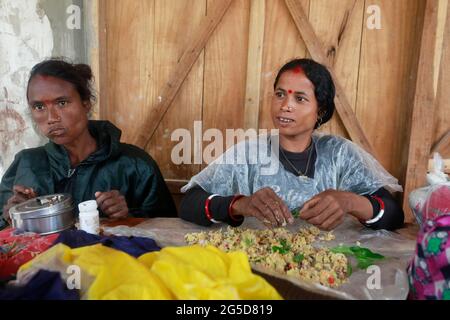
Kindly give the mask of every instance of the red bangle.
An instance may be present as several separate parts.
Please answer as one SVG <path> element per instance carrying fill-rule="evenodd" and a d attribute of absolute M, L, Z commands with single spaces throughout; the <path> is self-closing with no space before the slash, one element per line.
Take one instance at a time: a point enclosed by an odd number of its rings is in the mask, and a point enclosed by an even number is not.
<path fill-rule="evenodd" d="M 362 221 L 362 223 L 367 225 L 372 224 L 380 220 L 383 216 L 385 211 L 385 207 L 384 202 L 381 198 L 375 195 L 371 195 L 370 197 L 378 202 L 380 206 L 380 209 L 376 216 L 371 219 L 366 221 Z"/>
<path fill-rule="evenodd" d="M 380 211 L 385 209 L 384 202 L 381 198 L 375 195 L 372 195 L 371 197 L 379 202 L 380 206 Z"/>
<path fill-rule="evenodd" d="M 241 198 L 245 196 L 243 195 L 235 195 L 232 200 L 229 206 L 228 210 L 228 214 L 231 219 L 236 222 L 239 222 L 243 220 L 243 219 L 242 215 L 240 219 L 236 219 L 232 213 L 232 207 L 235 202 Z"/>
<path fill-rule="evenodd" d="M 210 211 L 209 208 L 210 203 L 213 197 L 218 196 L 217 194 L 211 194 L 207 199 L 205 203 L 205 214 L 208 220 L 214 223 L 221 223 L 218 221 L 213 219 Z"/>

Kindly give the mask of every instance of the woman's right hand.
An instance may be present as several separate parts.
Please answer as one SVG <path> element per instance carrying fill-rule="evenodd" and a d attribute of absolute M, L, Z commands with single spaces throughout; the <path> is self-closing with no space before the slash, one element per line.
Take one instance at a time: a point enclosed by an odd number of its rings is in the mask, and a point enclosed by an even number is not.
<path fill-rule="evenodd" d="M 6 204 L 4 205 L 3 210 L 3 218 L 9 222 L 11 221 L 10 215 L 9 214 L 9 210 L 14 206 L 23 202 L 24 202 L 29 199 L 34 198 L 38 196 L 36 192 L 31 188 L 21 185 L 15 185 L 13 188 L 13 194 L 8 200 Z"/>
<path fill-rule="evenodd" d="M 294 219 L 287 206 L 277 195 L 271 188 L 267 187 L 259 190 L 250 196 L 245 196 L 237 200 L 232 207 L 232 215 L 253 216 L 262 221 L 267 227 L 281 226 L 285 226 L 287 223 L 292 224 Z"/>

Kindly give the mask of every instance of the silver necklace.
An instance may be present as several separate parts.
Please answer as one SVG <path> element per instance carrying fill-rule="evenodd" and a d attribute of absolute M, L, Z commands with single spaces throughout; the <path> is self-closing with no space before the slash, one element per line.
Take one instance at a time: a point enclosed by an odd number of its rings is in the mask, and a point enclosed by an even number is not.
<path fill-rule="evenodd" d="M 280 150 L 284 158 L 297 175 L 297 176 L 301 177 L 305 177 L 307 174 L 309 167 L 311 158 L 313 151 L 312 153 L 313 140 L 310 145 L 306 150 L 308 151 L 308 158 L 306 167 L 304 173 L 299 170 L 295 167 L 287 157 L 284 152 L 282 147 L 280 145 Z"/>

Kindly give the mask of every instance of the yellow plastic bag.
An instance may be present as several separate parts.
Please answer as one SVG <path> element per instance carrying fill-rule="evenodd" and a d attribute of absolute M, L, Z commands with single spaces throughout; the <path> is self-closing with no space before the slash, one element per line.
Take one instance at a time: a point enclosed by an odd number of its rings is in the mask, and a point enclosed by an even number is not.
<path fill-rule="evenodd" d="M 82 297 L 95 300 L 104 299 L 124 300 L 125 299 L 172 299 L 173 297 L 163 284 L 159 280 L 156 276 L 149 271 L 145 266 L 132 256 L 120 251 L 106 247 L 100 244 L 73 249 L 62 244 L 58 244 L 21 267 L 18 275 L 31 268 L 35 268 L 59 271 L 64 279 L 68 276 L 65 269 L 72 265 L 80 268 Z"/>
<path fill-rule="evenodd" d="M 278 292 L 262 278 L 252 273 L 247 257 L 244 252 L 237 252 L 225 253 L 212 246 L 204 247 L 196 245 L 183 247 L 167 247 L 158 252 L 154 252 L 142 255 L 138 259 L 157 275 L 177 299 L 282 299 Z"/>
<path fill-rule="evenodd" d="M 70 275 L 66 271 L 71 265 L 80 268 L 81 284 L 81 297 L 85 299 L 115 299 L 119 300 L 130 299 L 260 299 L 281 299 L 281 295 L 262 278 L 252 273 L 246 255 L 242 252 L 225 253 L 214 247 L 189 246 L 185 247 L 168 247 L 158 252 L 154 252 L 142 255 L 137 259 L 123 252 L 99 244 L 73 249 L 63 244 L 58 244 L 21 267 L 18 273 L 18 278 L 22 278 L 34 271 L 42 269 L 58 271 L 66 281 Z"/>

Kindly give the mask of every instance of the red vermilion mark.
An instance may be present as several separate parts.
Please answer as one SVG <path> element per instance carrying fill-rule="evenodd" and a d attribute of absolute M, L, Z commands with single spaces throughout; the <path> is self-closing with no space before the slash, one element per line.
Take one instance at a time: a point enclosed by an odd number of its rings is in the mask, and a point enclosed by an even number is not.
<path fill-rule="evenodd" d="M 290 95 L 293 91 L 289 89 L 288 92 Z"/>
<path fill-rule="evenodd" d="M 292 70 L 295 74 L 303 73 L 303 69 L 301 67 L 297 67 Z"/>
<path fill-rule="evenodd" d="M 331 275 L 328 279 L 328 283 L 331 285 L 334 284 L 334 279 Z"/>

